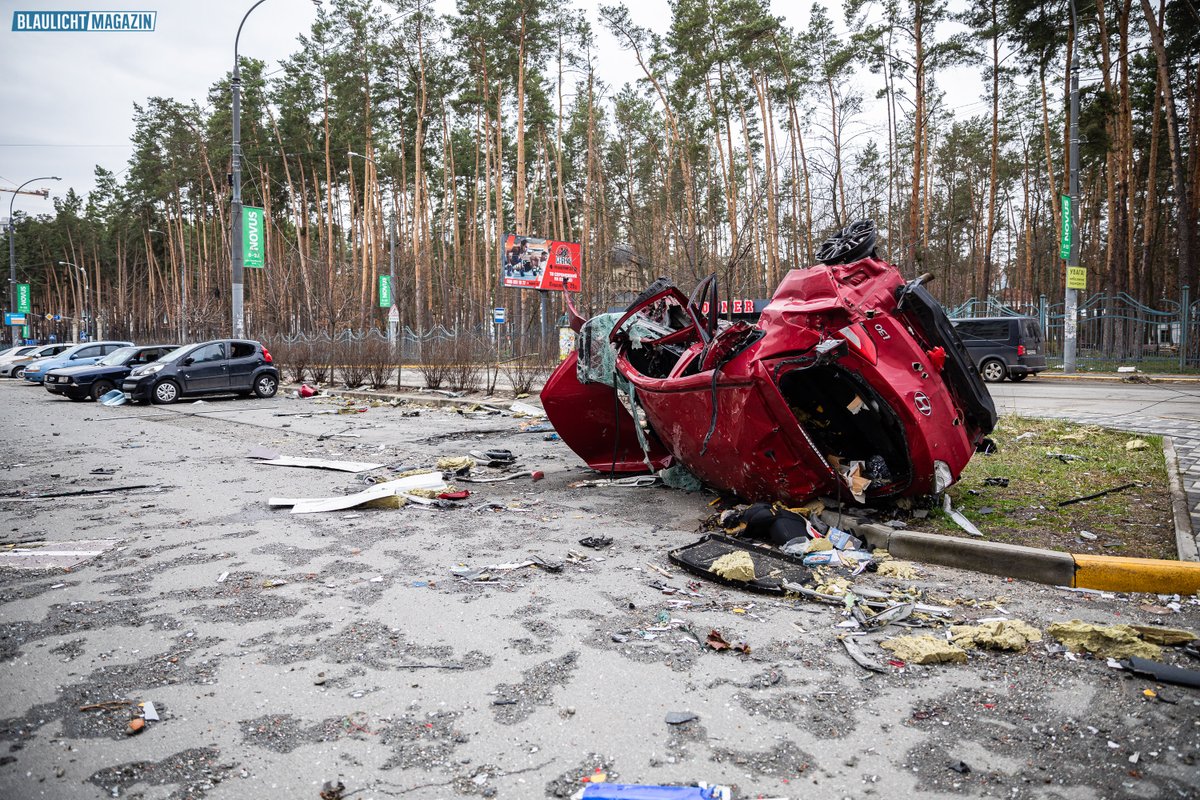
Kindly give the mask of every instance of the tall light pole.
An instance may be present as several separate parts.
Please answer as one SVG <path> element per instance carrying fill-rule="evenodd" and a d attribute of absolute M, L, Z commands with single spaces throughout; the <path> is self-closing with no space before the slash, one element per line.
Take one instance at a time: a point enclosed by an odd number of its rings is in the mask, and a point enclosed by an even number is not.
<path fill-rule="evenodd" d="M 389 227 L 389 282 L 393 307 L 397 306 L 396 299 L 395 252 L 395 227 L 397 223 L 395 208 L 393 206 L 391 223 Z M 394 347 L 396 343 L 398 325 L 389 319 L 389 342 Z M 377 170 L 378 164 L 373 158 L 353 151 L 348 151 L 348 155 L 352 157 L 357 156 L 371 163 Z"/>
<path fill-rule="evenodd" d="M 15 231 L 14 204 L 16 196 L 26 186 L 31 183 L 44 180 L 61 181 L 58 176 L 44 176 L 27 180 L 14 190 L 10 202 L 10 206 L 8 230 L 9 258 L 10 275 L 9 279 L 10 311 L 17 314 L 15 244 Z M 11 331 L 12 337 L 12 344 L 17 345 L 18 335 L 14 326 Z"/>
<path fill-rule="evenodd" d="M 1069 176 L 1070 212 L 1069 218 L 1064 218 L 1063 223 L 1070 225 L 1070 249 L 1067 264 L 1069 276 L 1071 267 L 1078 266 L 1079 261 L 1078 218 L 1079 185 L 1078 181 L 1079 155 L 1078 147 L 1079 143 L 1078 121 L 1079 115 L 1079 73 L 1077 23 L 1075 0 L 1071 0 L 1070 9 L 1072 30 L 1075 40 L 1070 67 L 1071 88 L 1069 114 Z M 1078 290 L 1073 288 L 1065 288 L 1063 368 L 1065 374 L 1073 374 L 1076 370 L 1078 327 Z"/>
<path fill-rule="evenodd" d="M 231 83 L 232 95 L 232 151 L 231 182 L 232 190 L 231 213 L 232 313 L 232 337 L 245 338 L 243 306 L 243 285 L 244 277 L 242 229 L 241 165 L 240 124 L 241 85 L 238 50 L 242 29 L 249 15 L 266 0 L 257 0 L 241 19 L 235 39 L 234 59 Z"/>
<path fill-rule="evenodd" d="M 84 335 L 87 336 L 88 332 L 88 320 L 90 316 L 88 305 L 88 296 L 90 292 L 90 285 L 87 273 L 85 269 L 73 263 L 65 261 L 58 261 L 57 264 L 65 266 L 72 267 L 79 271 L 83 277 L 84 289 L 82 308 L 78 312 L 81 319 L 82 327 Z"/>

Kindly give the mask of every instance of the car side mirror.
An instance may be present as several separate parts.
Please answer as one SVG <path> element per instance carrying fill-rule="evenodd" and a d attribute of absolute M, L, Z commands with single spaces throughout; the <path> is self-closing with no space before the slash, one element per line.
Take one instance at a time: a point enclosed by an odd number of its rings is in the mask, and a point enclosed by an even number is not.
<path fill-rule="evenodd" d="M 193 364 L 195 360 L 191 357 L 187 357 L 182 362 L 184 366 L 188 366 Z"/>

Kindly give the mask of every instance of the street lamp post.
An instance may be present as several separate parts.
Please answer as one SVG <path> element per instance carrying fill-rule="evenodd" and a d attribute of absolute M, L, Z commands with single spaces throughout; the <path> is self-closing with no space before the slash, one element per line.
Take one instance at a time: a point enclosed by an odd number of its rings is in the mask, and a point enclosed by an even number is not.
<path fill-rule="evenodd" d="M 244 338 L 243 290 L 244 272 L 242 236 L 241 159 L 240 134 L 240 119 L 241 85 L 238 51 L 241 31 L 249 15 L 266 0 L 258 0 L 243 16 L 235 38 L 234 62 L 231 82 L 232 96 L 232 154 L 231 177 L 232 194 L 231 207 L 232 319 L 232 337 Z"/>
<path fill-rule="evenodd" d="M 10 207 L 8 231 L 10 278 L 9 276 L 10 312 L 17 313 L 15 248 L 15 235 L 14 204 L 16 196 L 26 186 L 31 183 L 43 180 L 61 181 L 58 176 L 45 176 L 27 180 L 14 190 L 10 202 Z M 12 344 L 16 346 L 18 337 L 15 326 L 12 330 Z"/>
<path fill-rule="evenodd" d="M 88 296 L 90 293 L 90 283 L 88 279 L 87 271 L 83 268 L 73 263 L 65 261 L 59 261 L 58 264 L 75 268 L 83 275 L 84 289 L 82 308 L 78 311 L 81 318 L 82 328 L 83 335 L 90 340 L 91 336 L 88 336 L 88 321 L 90 317 Z"/>

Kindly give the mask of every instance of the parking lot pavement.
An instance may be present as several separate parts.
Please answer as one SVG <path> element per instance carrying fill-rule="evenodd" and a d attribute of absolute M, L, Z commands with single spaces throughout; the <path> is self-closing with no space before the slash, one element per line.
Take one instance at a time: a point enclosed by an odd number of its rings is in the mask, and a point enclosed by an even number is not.
<path fill-rule="evenodd" d="M 712 497 L 667 489 L 569 488 L 588 473 L 561 443 L 520 431 L 513 416 L 464 416 L 451 409 L 370 407 L 365 413 L 276 416 L 335 407 L 285 398 L 110 408 L 50 399 L 39 389 L 0 382 L 2 544 L 116 541 L 111 548 L 67 571 L 0 571 L 0 798 L 317 798 L 324 780 L 340 780 L 353 798 L 567 797 L 589 776 L 642 783 L 715 782 L 735 785 L 738 797 L 880 797 L 984 795 L 1012 797 L 1187 797 L 1200 793 L 1200 691 L 1135 679 L 1093 657 L 1068 658 L 1047 639 L 1015 654 L 973 650 L 966 664 L 904 665 L 877 645 L 888 636 L 945 632 L 918 616 L 858 640 L 883 673 L 857 667 L 837 640 L 840 608 L 753 595 L 692 578 L 667 562 L 667 550 L 694 541 Z M 1090 594 L 917 564 L 915 579 L 863 574 L 853 586 L 918 593 L 964 622 L 1009 615 L 1041 628 L 1065 619 L 1200 629 L 1200 608 L 1193 599 Z M 244 457 L 256 445 L 283 453 L 420 468 L 473 449 L 509 448 L 546 479 L 464 485 L 473 495 L 457 510 L 402 508 L 301 515 L 267 507 L 270 497 L 324 497 L 365 488 L 359 474 L 261 465 Z M 120 701 L 151 701 L 160 719 L 127 736 L 130 709 Z M 38 500 L 32 494 L 149 484 L 158 488 Z M 493 567 L 490 583 L 454 578 L 452 567 Z M 702 644 L 713 629 L 750 652 L 716 651 Z M 599 533 L 613 537 L 612 547 L 588 551 L 577 540 Z M 538 559 L 563 565 L 561 572 L 503 566 Z M 672 726 L 664 718 L 674 710 L 698 718 Z M 1186 657 L 1173 650 L 1164 659 L 1188 667 Z"/>
<path fill-rule="evenodd" d="M 1193 535 L 1200 548 L 1200 386 L 1081 382 L 1064 383 L 1033 380 L 1020 383 L 993 384 L 989 386 L 999 412 L 1027 416 L 1050 417 L 1130 431 L 1171 437 L 1174 443 L 1182 486 L 1187 495 Z"/>

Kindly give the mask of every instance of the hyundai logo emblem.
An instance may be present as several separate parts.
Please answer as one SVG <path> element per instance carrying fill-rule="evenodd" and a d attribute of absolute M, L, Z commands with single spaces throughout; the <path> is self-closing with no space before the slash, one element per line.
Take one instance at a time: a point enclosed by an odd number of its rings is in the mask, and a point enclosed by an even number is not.
<path fill-rule="evenodd" d="M 932 409 L 932 405 L 930 399 L 922 392 L 916 392 L 913 397 L 913 401 L 916 408 L 923 416 L 930 416 Z"/>

